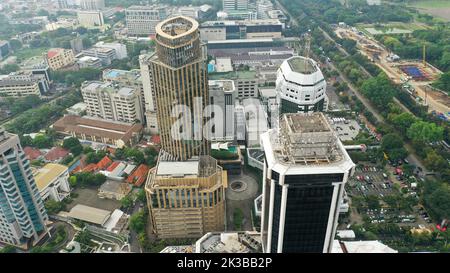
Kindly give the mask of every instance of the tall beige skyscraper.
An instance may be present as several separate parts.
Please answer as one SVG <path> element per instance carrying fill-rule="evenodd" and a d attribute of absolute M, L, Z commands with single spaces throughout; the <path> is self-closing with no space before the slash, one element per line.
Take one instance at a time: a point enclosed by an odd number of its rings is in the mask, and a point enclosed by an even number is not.
<path fill-rule="evenodd" d="M 209 143 L 203 134 L 202 128 L 206 121 L 203 111 L 209 99 L 206 55 L 200 43 L 199 23 L 193 19 L 182 15 L 165 20 L 156 26 L 156 51 L 149 60 L 149 71 L 152 76 L 152 86 L 156 100 L 158 123 L 161 139 L 162 148 L 178 160 L 186 160 L 193 156 L 209 154 Z"/>
<path fill-rule="evenodd" d="M 209 156 L 210 144 L 203 134 L 202 128 L 207 120 L 203 112 L 209 98 L 206 56 L 200 43 L 198 24 L 195 20 L 188 17 L 180 16 L 165 20 L 156 26 L 156 53 L 144 62 L 149 69 L 142 70 L 148 75 L 150 85 L 143 89 L 153 92 L 146 97 L 154 97 L 156 102 L 157 118 L 161 139 L 162 149 L 158 157 L 157 165 L 150 170 L 145 188 L 150 212 L 149 222 L 152 232 L 160 238 L 197 238 L 208 232 L 225 230 L 225 191 L 227 183 L 227 174 L 218 164 L 216 159 Z"/>

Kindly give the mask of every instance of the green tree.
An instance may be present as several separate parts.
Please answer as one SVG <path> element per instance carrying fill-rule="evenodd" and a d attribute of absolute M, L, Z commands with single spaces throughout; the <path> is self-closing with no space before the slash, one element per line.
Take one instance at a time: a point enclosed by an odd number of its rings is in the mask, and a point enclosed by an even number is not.
<path fill-rule="evenodd" d="M 380 109 L 386 109 L 389 103 L 393 101 L 396 91 L 390 80 L 384 73 L 380 73 L 378 76 L 365 80 L 361 87 L 362 93 L 368 98 Z"/>
<path fill-rule="evenodd" d="M 68 149 L 73 155 L 77 156 L 81 154 L 83 150 L 83 146 L 82 146 L 77 138 L 71 137 L 66 139 L 63 142 L 63 148 Z"/>
<path fill-rule="evenodd" d="M 8 245 L 4 246 L 4 247 L 0 249 L 0 253 L 16 253 L 16 249 L 15 247 L 10 245 Z"/>
<path fill-rule="evenodd" d="M 444 128 L 436 125 L 436 124 L 432 122 L 418 121 L 411 125 L 411 126 L 407 131 L 407 135 L 411 140 L 419 142 L 424 142 L 426 143 L 439 141 L 443 139 L 443 136 Z"/>
<path fill-rule="evenodd" d="M 145 232 L 146 220 L 145 212 L 143 211 L 139 211 L 131 216 L 129 224 L 131 229 L 135 231 L 136 233 L 140 233 Z"/>
<path fill-rule="evenodd" d="M 46 148 L 50 148 L 53 146 L 53 142 L 51 138 L 46 135 L 37 135 L 33 140 L 33 146 L 34 146 L 40 149 Z"/>
<path fill-rule="evenodd" d="M 58 202 L 54 200 L 50 199 L 51 200 L 46 201 L 44 205 L 48 213 L 52 214 L 56 214 L 60 212 L 60 211 L 65 209 L 65 204 L 62 202 Z"/>
<path fill-rule="evenodd" d="M 388 134 L 382 137 L 381 148 L 388 156 L 390 160 L 392 160 L 396 161 L 400 159 L 404 159 L 408 154 L 406 149 L 403 146 L 403 142 L 401 139 L 401 137 L 396 134 Z"/>
<path fill-rule="evenodd" d="M 77 177 L 75 175 L 71 175 L 73 176 L 70 176 L 69 181 L 70 186 L 73 188 L 75 188 L 77 185 Z"/>
<path fill-rule="evenodd" d="M 131 195 L 128 195 L 124 197 L 119 201 L 121 202 L 121 206 L 125 208 L 129 208 L 133 205 L 133 201 L 131 197 L 129 196 Z"/>
<path fill-rule="evenodd" d="M 424 158 L 424 163 L 427 168 L 433 171 L 442 171 L 448 168 L 449 163 L 440 155 L 433 150 L 431 150 L 427 155 L 425 159 Z"/>
<path fill-rule="evenodd" d="M 403 135 L 406 135 L 407 131 L 411 126 L 417 120 L 414 115 L 410 114 L 411 113 L 404 112 L 392 118 L 392 122 L 400 131 Z"/>
<path fill-rule="evenodd" d="M 380 204 L 378 196 L 372 195 L 368 195 L 366 199 L 367 205 L 369 209 L 380 209 Z"/>

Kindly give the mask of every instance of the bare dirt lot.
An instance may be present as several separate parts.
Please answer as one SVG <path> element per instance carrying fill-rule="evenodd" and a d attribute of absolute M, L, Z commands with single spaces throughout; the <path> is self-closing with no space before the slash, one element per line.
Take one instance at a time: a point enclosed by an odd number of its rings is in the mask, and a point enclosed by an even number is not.
<path fill-rule="evenodd" d="M 424 13 L 426 13 L 442 19 L 449 22 L 450 20 L 450 7 L 445 7 L 447 8 L 418 8 L 418 10 Z"/>

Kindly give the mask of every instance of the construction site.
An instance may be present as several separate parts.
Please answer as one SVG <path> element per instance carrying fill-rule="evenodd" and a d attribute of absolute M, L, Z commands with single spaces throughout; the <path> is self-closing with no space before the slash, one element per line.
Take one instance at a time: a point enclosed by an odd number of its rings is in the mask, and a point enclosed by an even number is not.
<path fill-rule="evenodd" d="M 414 98 L 417 103 L 428 106 L 428 111 L 434 111 L 438 114 L 445 116 L 448 120 L 450 117 L 450 97 L 445 93 L 432 87 L 431 83 L 439 78 L 441 71 L 427 62 L 426 61 L 425 46 L 422 53 L 423 57 L 422 60 L 401 60 L 399 56 L 392 52 L 383 45 L 371 37 L 366 36 L 363 32 L 359 31 L 355 28 L 343 27 L 338 27 L 334 30 L 338 37 L 345 39 L 351 39 L 357 42 L 357 47 L 361 54 L 365 55 L 368 59 L 376 64 L 379 68 L 383 70 L 394 83 L 398 84 Z"/>

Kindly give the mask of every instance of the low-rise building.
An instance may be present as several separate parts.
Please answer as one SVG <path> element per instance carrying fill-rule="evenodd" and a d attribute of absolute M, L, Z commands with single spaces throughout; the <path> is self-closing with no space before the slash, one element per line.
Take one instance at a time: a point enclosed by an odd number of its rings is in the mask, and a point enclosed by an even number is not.
<path fill-rule="evenodd" d="M 126 45 L 121 43 L 116 42 L 112 43 L 99 42 L 95 44 L 96 49 L 97 48 L 107 48 L 112 49 L 115 51 L 116 55 L 116 59 L 124 59 L 128 57 Z"/>
<path fill-rule="evenodd" d="M 37 170 L 34 174 L 36 185 L 40 193 L 42 200 L 46 201 L 46 200 L 50 199 L 55 201 L 60 202 L 70 194 L 69 176 L 68 167 L 58 164 L 49 163 Z"/>
<path fill-rule="evenodd" d="M 98 58 L 100 59 L 103 66 L 107 66 L 111 64 L 113 60 L 118 59 L 117 56 L 115 49 L 103 47 L 97 47 L 95 46 L 91 48 L 83 50 L 77 57 L 87 56 L 92 57 Z"/>
<path fill-rule="evenodd" d="M 84 68 L 100 68 L 102 67 L 102 63 L 100 59 L 95 57 L 87 56 L 83 56 L 77 60 L 78 67 L 81 69 Z"/>
<path fill-rule="evenodd" d="M 284 24 L 275 19 L 267 19 L 265 20 L 243 20 L 233 21 L 229 20 L 223 21 L 208 21 L 201 24 L 200 29 L 201 39 L 204 41 L 212 41 L 234 39 L 244 39 L 267 38 L 282 38 L 282 31 L 284 28 Z"/>
<path fill-rule="evenodd" d="M 261 248 L 260 233 L 252 231 L 244 231 L 242 232 L 209 232 L 196 241 L 195 245 L 177 246 L 168 246 L 159 253 L 257 253 L 261 252 Z"/>
<path fill-rule="evenodd" d="M 59 133 L 66 135 L 75 137 L 81 140 L 96 143 L 102 143 L 111 146 L 121 148 L 125 146 L 132 146 L 138 143 L 142 135 L 142 125 L 138 123 L 131 125 L 126 123 L 110 121 L 99 119 L 75 116 L 73 115 L 66 115 L 53 124 L 53 128 Z"/>
<path fill-rule="evenodd" d="M 106 182 L 101 185 L 98 191 L 98 197 L 101 198 L 120 200 L 126 196 L 130 193 L 132 189 L 132 185 L 131 185 L 127 183 L 118 182 L 120 181 L 107 180 Z"/>

